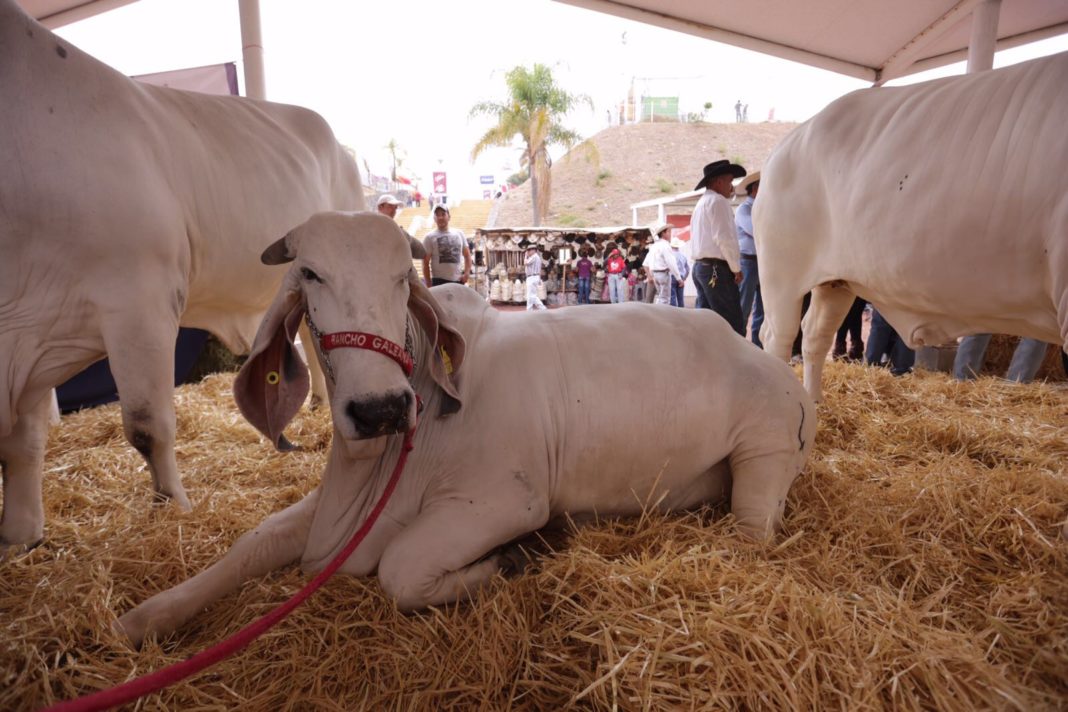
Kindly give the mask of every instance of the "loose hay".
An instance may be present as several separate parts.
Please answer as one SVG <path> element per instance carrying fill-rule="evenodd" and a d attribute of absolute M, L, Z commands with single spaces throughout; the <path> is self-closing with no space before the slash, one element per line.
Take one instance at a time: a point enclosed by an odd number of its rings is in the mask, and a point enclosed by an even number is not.
<path fill-rule="evenodd" d="M 710 707 L 782 709 L 1053 708 L 1068 706 L 1068 545 L 1057 536 L 1068 511 L 1068 391 L 1045 385 L 1015 386 L 988 379 L 959 385 L 936 373 L 894 379 L 883 370 L 829 363 L 815 454 L 789 497 L 785 534 L 767 548 L 740 540 L 722 510 L 604 522 L 559 539 L 534 573 L 497 582 L 471 603 L 402 616 L 382 595 L 376 581 L 336 577 L 285 621 L 238 656 L 141 703 L 150 709 L 549 709 L 566 708 L 668 709 Z M 28 710 L 112 685 L 185 658 L 233 632 L 293 594 L 306 580 L 295 568 L 249 583 L 202 614 L 180 633 L 133 653 L 109 629 L 117 614 L 218 559 L 239 534 L 311 490 L 320 475 L 329 438 L 329 413 L 301 413 L 289 434 L 310 451 L 275 454 L 238 415 L 229 393 L 232 375 L 219 375 L 178 391 L 178 461 L 195 507 L 189 514 L 150 504 L 149 478 L 139 457 L 124 441 L 115 406 L 72 415 L 52 434 L 45 473 L 47 541 L 29 554 L 0 563 L 0 602 L 4 631 L 0 660 L 0 709 Z"/>

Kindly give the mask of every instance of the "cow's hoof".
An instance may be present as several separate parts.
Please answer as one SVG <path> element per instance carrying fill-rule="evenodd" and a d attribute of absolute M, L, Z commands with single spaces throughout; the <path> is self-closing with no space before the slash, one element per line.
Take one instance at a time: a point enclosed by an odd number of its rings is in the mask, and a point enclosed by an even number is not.
<path fill-rule="evenodd" d="M 181 512 L 189 512 L 193 509 L 190 501 L 184 491 L 180 491 L 176 494 L 172 494 L 160 491 L 156 491 L 154 495 L 154 501 L 161 504 L 168 503 L 173 503 Z"/>
<path fill-rule="evenodd" d="M 128 616 L 123 616 L 112 623 L 111 627 L 113 632 L 124 641 L 135 651 L 139 651 L 143 641 L 143 631 L 136 631 L 130 623 L 125 621 Z"/>
<path fill-rule="evenodd" d="M 0 537 L 0 562 L 16 558 L 24 555 L 36 548 L 44 541 L 43 536 L 30 543 L 9 543 Z"/>
<path fill-rule="evenodd" d="M 145 640 L 150 636 L 165 636 L 177 628 L 177 624 L 170 608 L 157 596 L 145 601 L 118 618 L 112 625 L 112 629 L 120 636 L 126 639 L 134 650 L 140 650 Z"/>
<path fill-rule="evenodd" d="M 530 552 L 523 546 L 516 544 L 504 546 L 498 553 L 498 561 L 502 575 L 508 576 L 521 575 L 532 571 L 536 566 L 536 561 Z"/>
<path fill-rule="evenodd" d="M 301 450 L 300 446 L 293 443 L 283 434 L 279 436 L 279 440 L 277 446 L 278 451 L 283 452 L 292 452 Z"/>

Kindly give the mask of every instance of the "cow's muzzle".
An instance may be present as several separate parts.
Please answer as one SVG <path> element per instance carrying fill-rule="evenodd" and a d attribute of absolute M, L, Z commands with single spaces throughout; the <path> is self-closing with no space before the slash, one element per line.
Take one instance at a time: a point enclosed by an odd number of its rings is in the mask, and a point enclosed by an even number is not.
<path fill-rule="evenodd" d="M 348 401 L 344 409 L 345 415 L 352 423 L 356 432 L 360 438 L 372 438 L 395 433 L 404 432 L 409 429 L 409 414 L 412 410 L 414 396 L 409 390 L 399 393 Z"/>

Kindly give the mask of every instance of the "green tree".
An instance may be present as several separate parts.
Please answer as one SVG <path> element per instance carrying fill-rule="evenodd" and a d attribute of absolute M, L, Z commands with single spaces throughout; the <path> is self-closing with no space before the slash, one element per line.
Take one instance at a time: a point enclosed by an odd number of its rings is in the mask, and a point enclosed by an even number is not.
<path fill-rule="evenodd" d="M 485 101 L 477 103 L 470 111 L 469 117 L 488 116 L 495 118 L 497 123 L 486 132 L 472 149 L 471 157 L 474 161 L 486 148 L 493 146 L 511 146 L 515 136 L 521 137 L 524 145 L 519 164 L 527 169 L 530 177 L 534 227 L 539 225 L 547 214 L 551 194 L 549 145 L 559 144 L 569 149 L 582 139 L 577 133 L 564 127 L 561 119 L 581 102 L 593 108 L 592 100 L 586 95 L 572 94 L 557 86 L 550 67 L 537 63 L 530 69 L 520 66 L 514 68 L 505 75 L 509 98 L 502 102 Z"/>
<path fill-rule="evenodd" d="M 403 164 L 403 159 L 404 153 L 395 139 L 391 138 L 388 143 L 384 146 L 390 153 L 392 163 L 391 168 L 391 181 L 397 181 L 397 168 Z"/>

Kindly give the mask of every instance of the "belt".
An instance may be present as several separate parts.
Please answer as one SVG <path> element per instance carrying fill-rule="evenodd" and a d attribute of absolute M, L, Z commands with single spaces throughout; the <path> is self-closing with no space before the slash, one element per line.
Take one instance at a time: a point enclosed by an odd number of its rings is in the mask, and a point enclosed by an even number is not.
<path fill-rule="evenodd" d="M 742 253 L 740 256 L 742 260 L 749 260 L 754 261 L 757 259 L 756 255 L 751 255 Z"/>
<path fill-rule="evenodd" d="M 725 262 L 727 261 L 721 258 L 716 258 L 707 257 L 703 258 L 698 258 L 694 261 L 704 264 L 713 264 L 719 262 L 727 263 Z"/>
<path fill-rule="evenodd" d="M 656 269 L 652 270 L 655 273 L 665 273 L 669 271 L 668 269 L 654 270 Z"/>

